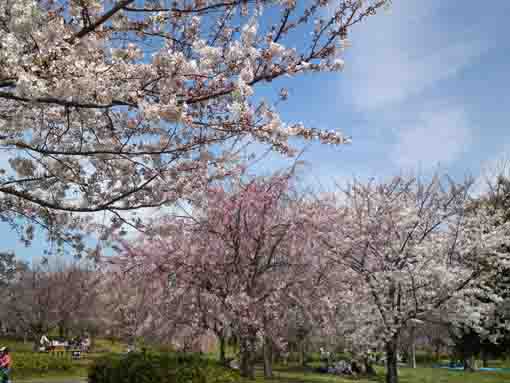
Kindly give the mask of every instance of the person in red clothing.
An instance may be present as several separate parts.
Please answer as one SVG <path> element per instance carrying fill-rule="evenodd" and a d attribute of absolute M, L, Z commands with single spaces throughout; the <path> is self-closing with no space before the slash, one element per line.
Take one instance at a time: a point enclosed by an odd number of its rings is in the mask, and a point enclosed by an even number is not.
<path fill-rule="evenodd" d="M 1 383 L 8 383 L 9 381 L 9 376 L 11 368 L 12 362 L 11 356 L 9 354 L 9 350 L 7 347 L 4 347 L 0 348 L 0 369 L 2 370 L 3 374 L 3 382 Z"/>

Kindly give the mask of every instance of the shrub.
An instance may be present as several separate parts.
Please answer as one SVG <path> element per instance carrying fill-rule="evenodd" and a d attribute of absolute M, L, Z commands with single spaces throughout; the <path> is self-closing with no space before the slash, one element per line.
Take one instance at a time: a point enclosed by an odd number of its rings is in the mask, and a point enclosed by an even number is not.
<path fill-rule="evenodd" d="M 176 352 L 175 348 L 172 345 L 168 344 L 161 344 L 154 347 L 153 346 L 154 351 L 161 353 L 172 353 Z"/>
<path fill-rule="evenodd" d="M 88 378 L 90 383 L 143 383 L 147 382 L 168 383 L 235 383 L 239 377 L 237 372 L 226 368 L 213 361 L 203 359 L 195 354 L 171 353 L 133 353 L 125 356 L 111 355 L 100 358 L 94 361 L 89 370 Z"/>
<path fill-rule="evenodd" d="M 350 353 L 344 352 L 339 352 L 334 354 L 335 361 L 351 361 L 353 357 Z"/>
<path fill-rule="evenodd" d="M 424 365 L 428 365 L 437 363 L 441 361 L 442 360 L 448 360 L 449 356 L 446 354 L 439 354 L 439 358 L 438 360 L 437 355 L 430 352 L 417 352 L 416 355 L 416 360 L 417 364 Z"/>
<path fill-rule="evenodd" d="M 352 359 L 352 355 L 347 352 L 336 352 L 331 354 L 330 359 L 330 360 L 334 362 L 343 361 L 349 361 Z M 321 359 L 321 354 L 317 352 L 307 353 L 307 362 L 314 362 L 316 363 L 323 362 L 325 361 Z"/>
<path fill-rule="evenodd" d="M 38 376 L 50 373 L 56 373 L 71 372 L 74 368 L 73 362 L 69 358 L 30 352 L 12 352 L 13 365 L 12 368 L 14 376 Z"/>
<path fill-rule="evenodd" d="M 316 352 L 310 352 L 312 353 L 307 353 L 307 362 L 320 362 L 322 361 L 320 355 L 320 353 Z"/>

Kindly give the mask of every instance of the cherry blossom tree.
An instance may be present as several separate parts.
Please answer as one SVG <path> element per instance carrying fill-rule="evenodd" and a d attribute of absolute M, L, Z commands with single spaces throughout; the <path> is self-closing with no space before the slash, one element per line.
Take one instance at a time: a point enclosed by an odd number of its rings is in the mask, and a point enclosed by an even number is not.
<path fill-rule="evenodd" d="M 39 345 L 39 340 L 42 335 L 54 329 L 59 329 L 61 335 L 66 336 L 76 322 L 82 318 L 90 318 L 90 314 L 93 313 L 98 293 L 97 285 L 98 281 L 97 274 L 85 264 L 77 263 L 67 264 L 58 259 L 52 259 L 46 262 L 35 263 L 22 269 L 18 274 L 12 284 L 6 288 L 6 296 L 4 302 L 4 309 L 10 322 L 23 330 L 34 342 L 36 347 Z"/>
<path fill-rule="evenodd" d="M 377 309 L 371 302 L 370 292 L 356 273 L 344 268 L 334 273 L 330 278 L 337 278 L 336 283 L 331 283 L 330 296 L 330 310 L 325 317 L 327 327 L 332 327 L 335 338 L 342 339 L 345 347 L 353 356 L 353 360 L 361 362 L 363 366 L 363 372 L 368 375 L 375 374 L 370 352 L 383 346 L 379 336 L 385 330 L 377 313 Z"/>
<path fill-rule="evenodd" d="M 428 182 L 424 182 L 411 178 L 397 177 L 390 182 L 365 184 L 355 181 L 341 196 L 327 203 L 321 217 L 323 242 L 333 260 L 361 283 L 362 287 L 357 289 L 356 299 L 363 302 L 359 307 L 366 319 L 373 315 L 373 321 L 381 328 L 373 328 L 370 333 L 378 335 L 376 339 L 384 344 L 387 357 L 387 383 L 398 382 L 397 361 L 397 349 L 401 332 L 410 321 L 426 318 L 429 313 L 447 305 L 464 316 L 454 318 L 478 323 L 485 312 L 490 308 L 472 299 L 474 292 L 481 295 L 488 294 L 481 286 L 493 277 L 496 269 L 508 266 L 508 255 L 502 250 L 508 241 L 508 225 L 496 225 L 499 217 L 482 209 L 467 215 L 469 182 L 459 185 L 452 182 L 442 182 L 438 176 Z M 336 293 L 345 295 L 344 290 Z"/>
<path fill-rule="evenodd" d="M 342 144 L 348 141 L 340 132 L 319 131 L 296 122 L 283 123 L 274 102 L 262 101 L 256 92 L 264 86 L 274 89 L 275 101 L 288 99 L 288 92 L 270 84 L 282 76 L 296 76 L 307 72 L 340 71 L 343 66 L 342 55 L 350 28 L 386 5 L 390 0 L 314 0 L 301 5 L 294 0 L 181 0 L 172 2 L 161 0 L 76 1 L 72 0 L 4 0 L 0 5 L 0 143 L 3 157 L 9 165 L 0 167 L 0 211 L 1 219 L 19 227 L 19 220 L 47 228 L 52 236 L 82 249 L 79 231 L 89 222 L 82 213 L 109 212 L 114 228 L 129 219 L 122 213 L 143 208 L 170 206 L 178 199 L 192 197 L 209 179 L 228 175 L 228 164 L 233 154 L 231 145 L 241 139 L 256 140 L 286 154 L 293 152 L 288 137 L 317 138 L 326 143 Z M 139 228 L 141 221 L 136 218 L 129 222 Z M 209 175 L 203 178 L 204 165 Z"/>
<path fill-rule="evenodd" d="M 312 335 L 317 335 L 330 339 L 336 335 L 333 326 L 336 322 L 329 320 L 333 305 L 329 295 L 333 287 L 328 278 L 330 274 L 326 263 L 322 263 L 319 259 L 319 254 L 312 254 L 316 261 L 314 267 L 309 267 L 307 279 L 297 288 L 293 290 L 279 307 L 279 321 L 272 326 L 275 336 L 282 338 L 284 347 L 280 347 L 279 351 L 288 352 L 292 349 L 297 352 L 299 361 L 302 366 L 306 366 L 308 346 L 312 345 Z M 316 249 L 317 253 L 323 250 L 317 244 L 313 247 L 309 246 L 307 252 L 309 254 Z"/>
<path fill-rule="evenodd" d="M 26 264 L 16 257 L 15 253 L 11 252 L 0 252 L 0 287 L 7 291 L 18 279 L 22 272 L 26 270 L 27 266 Z M 9 319 L 10 314 L 7 310 L 3 310 L 0 314 L 0 330 L 5 330 L 8 326 L 14 324 Z"/>
<path fill-rule="evenodd" d="M 10 285 L 15 279 L 19 272 L 27 266 L 23 262 L 16 258 L 15 254 L 12 252 L 0 252 L 0 287 L 5 287 Z"/>
<path fill-rule="evenodd" d="M 119 338 L 125 341 L 129 344 L 133 344 L 141 337 L 151 338 L 157 330 L 152 319 L 156 312 L 153 308 L 155 300 L 159 298 L 159 294 L 154 290 L 154 286 L 144 279 L 142 280 L 132 273 L 128 276 L 111 268 L 103 272 L 103 279 L 101 287 L 102 295 L 102 303 L 105 310 L 105 325 L 112 336 Z"/>
<path fill-rule="evenodd" d="M 174 319 L 181 316 L 193 327 L 211 330 L 218 322 L 227 325 L 240 339 L 241 371 L 244 376 L 253 377 L 256 347 L 263 344 L 266 352 L 265 374 L 271 376 L 271 349 L 282 341 L 283 328 L 281 319 L 285 317 L 290 306 L 312 309 L 309 302 L 314 295 L 314 287 L 320 284 L 320 265 L 310 247 L 312 243 L 308 238 L 312 226 L 307 223 L 308 213 L 290 187 L 290 176 L 285 174 L 262 179 L 248 179 L 244 176 L 208 187 L 206 203 L 194 209 L 192 218 L 178 219 L 170 217 L 157 228 L 152 236 L 132 243 L 124 243 L 122 256 L 117 262 L 127 272 L 136 270 L 136 274 L 148 276 L 151 281 L 159 280 L 166 284 L 170 275 L 175 279 L 169 295 L 161 302 L 181 308 L 179 302 L 186 302 L 186 312 L 174 309 L 170 315 Z"/>
<path fill-rule="evenodd" d="M 483 294 L 476 292 L 470 296 L 471 300 L 487 308 L 481 313 L 482 319 L 473 323 L 464 312 L 452 316 L 458 318 L 450 323 L 452 336 L 459 352 L 463 357 L 465 369 L 473 369 L 473 357 L 480 352 L 485 365 L 487 361 L 487 352 L 500 353 L 508 347 L 508 340 L 510 336 L 510 329 L 508 325 L 509 313 L 507 308 L 509 297 L 508 293 L 510 285 L 509 271 L 508 267 L 498 267 L 494 272 L 493 279 L 481 282 L 477 290 L 483 290 Z M 508 172 L 508 162 L 502 160 L 493 168 L 492 176 L 485 179 L 486 183 L 485 192 L 481 193 L 471 204 L 470 210 L 475 214 L 480 210 L 495 217 L 494 225 L 506 225 L 510 220 L 510 181 L 507 176 Z M 502 246 L 501 251 L 510 253 L 510 247 Z"/>
<path fill-rule="evenodd" d="M 313 296 L 312 280 L 316 269 L 316 263 L 310 248 L 311 242 L 308 237 L 311 228 L 306 222 L 306 211 L 301 200 L 291 193 L 288 176 L 274 176 L 266 180 L 255 180 L 245 183 L 241 182 L 233 186 L 230 191 L 225 192 L 225 188 L 210 188 L 207 210 L 208 251 L 214 254 L 223 254 L 223 261 L 230 270 L 228 284 L 230 292 L 225 301 L 227 310 L 232 313 L 240 339 L 242 368 L 245 375 L 253 376 L 253 355 L 257 335 L 262 339 L 265 353 L 265 376 L 272 376 L 271 355 L 273 346 L 281 341 L 281 320 L 292 305 L 297 306 L 309 305 L 306 292 Z M 213 288 L 224 288 L 215 283 Z"/>

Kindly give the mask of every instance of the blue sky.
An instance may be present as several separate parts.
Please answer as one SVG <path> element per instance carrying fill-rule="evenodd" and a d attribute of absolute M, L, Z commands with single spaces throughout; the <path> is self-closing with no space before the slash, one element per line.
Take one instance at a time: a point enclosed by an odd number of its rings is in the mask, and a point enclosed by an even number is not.
<path fill-rule="evenodd" d="M 478 175 L 481 164 L 499 156 L 510 149 L 510 128 L 507 124 L 510 107 L 507 91 L 510 87 L 510 42 L 505 35 L 510 3 L 504 0 L 492 1 L 489 6 L 481 7 L 478 1 L 394 0 L 391 12 L 382 12 L 359 26 L 351 35 L 352 47 L 345 53 L 346 67 L 342 74 L 310 76 L 292 83 L 290 104 L 284 109 L 287 119 L 300 120 L 323 129 L 337 128 L 354 138 L 350 147 L 311 146 L 305 156 L 310 165 L 308 174 L 326 183 L 333 177 L 383 177 L 403 171 L 428 172 L 438 168 L 459 177 L 469 174 Z"/>
<path fill-rule="evenodd" d="M 459 178 L 469 174 L 477 176 L 482 165 L 510 152 L 510 127 L 508 123 L 510 99 L 507 94 L 510 87 L 510 40 L 507 36 L 510 1 L 496 0 L 486 4 L 473 0 L 456 1 L 424 0 L 394 0 L 391 10 L 368 19 L 350 34 L 352 45 L 345 54 L 346 67 L 342 73 L 314 75 L 276 82 L 272 86 L 288 86 L 291 100 L 282 106 L 282 116 L 289 122 L 302 122 L 320 129 L 338 129 L 353 138 L 353 145 L 337 147 L 317 144 L 310 145 L 303 158 L 310 164 L 304 175 L 305 183 L 330 185 L 333 179 L 345 180 L 351 177 L 387 177 L 405 170 L 428 174 L 438 168 Z M 22 257 L 29 258 L 41 254 L 44 241 L 39 238 L 29 250 L 25 248 L 1 225 L 0 250 L 15 250 Z M 259 170 L 267 171 L 285 165 L 284 160 L 273 154 L 258 166 Z"/>

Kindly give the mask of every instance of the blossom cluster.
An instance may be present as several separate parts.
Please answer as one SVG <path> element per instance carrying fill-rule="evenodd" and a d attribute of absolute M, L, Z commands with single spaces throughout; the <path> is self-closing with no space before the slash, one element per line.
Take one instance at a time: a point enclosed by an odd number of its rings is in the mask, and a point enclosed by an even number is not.
<path fill-rule="evenodd" d="M 168 206 L 181 198 L 194 199 L 199 189 L 211 178 L 224 177 L 237 149 L 209 150 L 247 138 L 267 144 L 273 149 L 289 155 L 294 153 L 291 137 L 319 140 L 326 143 L 343 144 L 350 141 L 336 130 L 318 131 L 300 124 L 282 121 L 276 104 L 288 99 L 288 91 L 274 88 L 271 83 L 284 76 L 296 76 L 306 72 L 339 71 L 343 68 L 342 53 L 346 46 L 346 32 L 384 5 L 386 1 L 339 1 L 314 0 L 299 8 L 294 1 L 269 2 L 258 0 L 222 2 L 215 0 L 174 2 L 170 7 L 156 2 L 140 5 L 135 0 L 66 2 L 23 0 L 4 0 L 0 5 L 0 142 L 11 164 L 24 164 L 0 170 L 0 196 L 13 216 L 3 213 L 5 219 L 14 223 L 18 217 L 48 225 L 59 215 L 110 211 L 113 226 L 126 220 L 121 212 L 145 207 Z M 277 102 L 261 101 L 256 92 L 264 86 L 274 91 Z M 57 232 L 63 240 L 72 241 L 73 229 L 60 228 Z M 261 22 L 269 12 L 279 16 L 271 26 Z M 295 46 L 296 36 L 310 35 L 305 44 Z M 210 154 L 207 160 L 199 159 L 205 150 Z M 129 222 L 138 227 L 139 220 Z"/>

